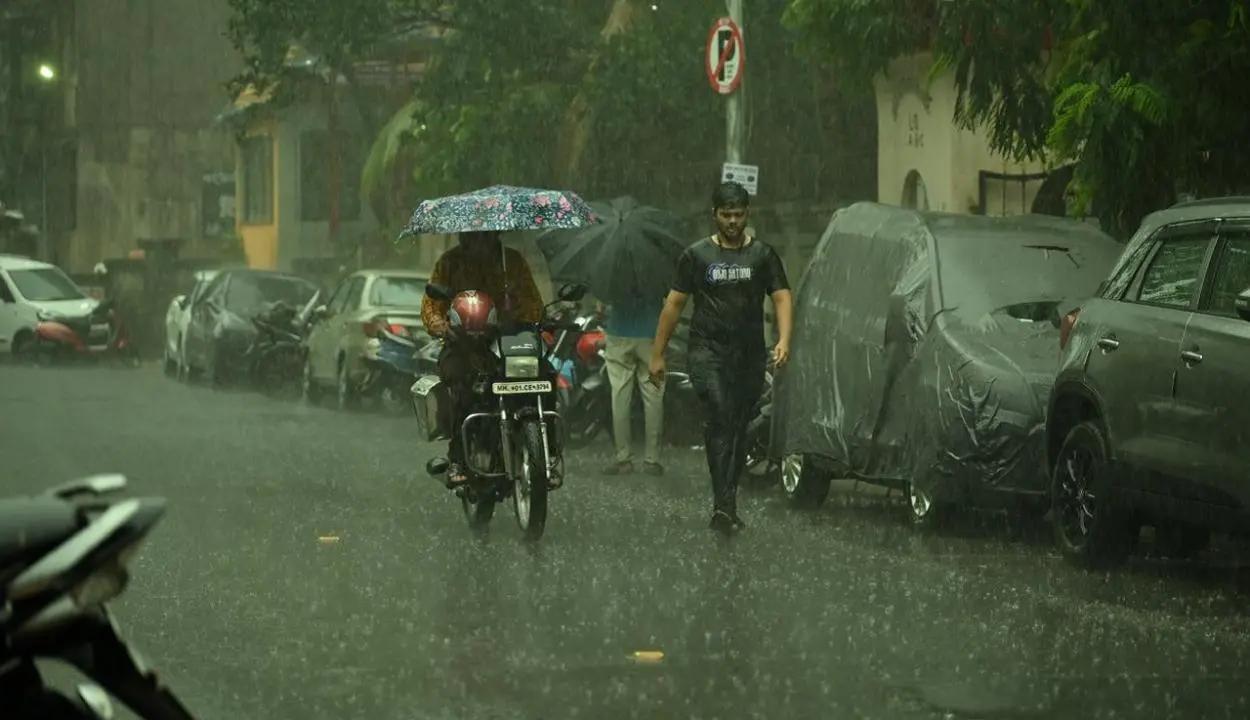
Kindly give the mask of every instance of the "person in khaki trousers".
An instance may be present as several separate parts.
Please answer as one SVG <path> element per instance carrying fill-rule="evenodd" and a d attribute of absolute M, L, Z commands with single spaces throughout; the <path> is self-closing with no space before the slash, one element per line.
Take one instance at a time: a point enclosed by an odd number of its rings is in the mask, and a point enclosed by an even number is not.
<path fill-rule="evenodd" d="M 645 444 L 643 469 L 648 474 L 658 476 L 665 472 L 660 460 L 664 413 L 664 387 L 650 381 L 649 366 L 662 297 L 653 300 L 641 299 L 614 303 L 607 309 L 605 357 L 612 394 L 613 429 L 616 454 L 615 461 L 603 471 L 609 475 L 631 474 L 635 471 L 632 444 L 632 406 L 635 387 L 642 394 L 645 420 Z"/>

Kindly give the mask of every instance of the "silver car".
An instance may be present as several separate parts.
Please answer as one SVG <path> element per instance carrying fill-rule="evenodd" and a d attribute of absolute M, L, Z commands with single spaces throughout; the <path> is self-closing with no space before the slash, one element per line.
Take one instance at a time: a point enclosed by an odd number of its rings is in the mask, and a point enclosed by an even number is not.
<path fill-rule="evenodd" d="M 347 277 L 336 287 L 327 303 L 314 311 L 312 328 L 308 337 L 303 383 L 305 400 L 316 403 L 327 387 L 334 387 L 337 406 L 343 410 L 353 407 L 365 395 L 396 396 L 406 402 L 408 388 L 414 380 L 415 352 L 430 340 L 421 323 L 420 310 L 428 275 L 420 272 L 393 270 L 361 270 Z"/>

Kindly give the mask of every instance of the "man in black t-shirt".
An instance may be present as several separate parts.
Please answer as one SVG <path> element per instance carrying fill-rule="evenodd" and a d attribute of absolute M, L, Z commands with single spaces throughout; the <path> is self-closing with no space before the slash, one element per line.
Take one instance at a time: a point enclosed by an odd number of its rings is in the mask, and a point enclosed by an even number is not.
<path fill-rule="evenodd" d="M 665 350 L 689 296 L 694 296 L 694 313 L 690 324 L 689 361 L 692 381 L 704 411 L 705 442 L 714 498 L 711 527 L 727 534 L 746 527 L 736 511 L 737 481 L 745 466 L 746 430 L 750 413 L 761 392 L 768 355 L 764 342 L 763 299 L 771 296 L 776 313 L 779 341 L 772 351 L 772 360 L 779 369 L 788 361 L 792 324 L 792 298 L 784 268 L 773 247 L 745 234 L 750 196 L 739 183 L 721 184 L 713 195 L 713 210 L 718 234 L 692 244 L 680 257 L 671 290 L 661 314 L 649 366 L 653 382 L 662 383 L 666 371 Z"/>

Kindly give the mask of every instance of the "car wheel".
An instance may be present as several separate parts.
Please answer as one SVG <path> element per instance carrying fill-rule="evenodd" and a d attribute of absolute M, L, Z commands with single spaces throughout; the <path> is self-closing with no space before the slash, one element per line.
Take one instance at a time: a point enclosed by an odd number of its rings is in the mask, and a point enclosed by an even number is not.
<path fill-rule="evenodd" d="M 177 365 L 179 364 L 171 357 L 168 347 L 166 347 L 164 353 L 163 364 L 164 374 L 168 377 L 176 377 L 179 372 Z"/>
<path fill-rule="evenodd" d="M 810 508 L 819 507 L 828 496 L 831 480 L 830 475 L 814 465 L 809 456 L 802 454 L 792 454 L 782 459 L 781 476 L 783 488 L 788 499 L 796 507 Z"/>
<path fill-rule="evenodd" d="M 304 402 L 309 405 L 316 405 L 320 402 L 321 390 L 318 386 L 314 377 L 311 364 L 311 358 L 306 356 L 304 361 L 303 368 L 301 386 L 301 395 Z"/>
<path fill-rule="evenodd" d="M 1114 566 L 1125 561 L 1132 550 L 1139 528 L 1125 508 L 1117 504 L 1111 493 L 1111 464 L 1103 431 L 1096 422 L 1084 422 L 1071 429 L 1056 459 L 1051 480 L 1052 522 L 1056 543 L 1063 554 L 1078 565 L 1091 568 Z"/>
<path fill-rule="evenodd" d="M 11 346 L 11 352 L 15 362 L 30 364 L 38 364 L 38 359 L 37 347 L 34 336 L 27 331 L 23 331 L 15 337 Z"/>
<path fill-rule="evenodd" d="M 349 375 L 348 364 L 345 358 L 340 358 L 338 365 L 338 369 L 336 386 L 337 390 L 337 399 L 338 409 L 344 411 L 354 410 L 359 405 L 359 398 L 351 384 Z"/>
<path fill-rule="evenodd" d="M 931 489 L 919 487 L 914 483 L 908 481 L 906 490 L 910 520 L 915 526 L 927 529 L 935 529 L 946 524 L 951 514 L 951 506 L 937 497 Z"/>

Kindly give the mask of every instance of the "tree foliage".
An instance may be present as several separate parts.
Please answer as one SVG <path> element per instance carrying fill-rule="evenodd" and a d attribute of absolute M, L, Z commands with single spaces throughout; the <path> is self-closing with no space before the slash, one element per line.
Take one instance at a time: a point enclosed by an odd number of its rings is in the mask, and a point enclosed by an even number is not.
<path fill-rule="evenodd" d="M 1244 186 L 1250 151 L 1242 117 L 1250 104 L 1250 46 L 1246 4 L 1241 0 L 1176 0 L 1154 3 L 1130 3 L 1093 0 L 1035 0 L 1028 2 L 978 0 L 878 3 L 867 0 L 791 0 L 787 21 L 804 35 L 808 47 L 865 81 L 886 69 L 891 58 L 924 50 L 934 53 L 934 74 L 952 71 L 958 92 L 957 122 L 986 128 L 993 148 L 1015 159 L 1044 158 L 1054 163 L 1073 162 L 1075 169 L 1072 189 L 1081 204 L 1092 204 L 1107 230 L 1123 236 L 1133 230 L 1144 214 L 1172 202 L 1179 193 L 1213 194 L 1237 191 Z"/>

